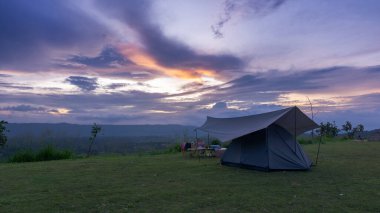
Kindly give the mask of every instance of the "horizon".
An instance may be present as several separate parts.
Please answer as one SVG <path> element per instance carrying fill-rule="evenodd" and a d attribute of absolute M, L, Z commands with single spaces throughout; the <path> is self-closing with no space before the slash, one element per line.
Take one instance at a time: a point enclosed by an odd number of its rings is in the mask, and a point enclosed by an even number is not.
<path fill-rule="evenodd" d="M 202 1 L 150 0 L 110 1 L 96 0 L 74 1 L 24 0 L 12 1 L 5 0 L 0 2 L 0 119 L 13 123 L 50 123 L 118 125 L 183 125 L 200 126 L 208 117 L 235 117 L 261 113 L 296 106 L 311 118 L 309 99 L 313 106 L 316 123 L 336 121 L 339 128 L 347 120 L 354 125 L 363 124 L 366 130 L 378 129 L 380 113 L 380 44 L 376 35 L 380 35 L 380 2 L 347 0 L 327 1 L 249 0 Z"/>

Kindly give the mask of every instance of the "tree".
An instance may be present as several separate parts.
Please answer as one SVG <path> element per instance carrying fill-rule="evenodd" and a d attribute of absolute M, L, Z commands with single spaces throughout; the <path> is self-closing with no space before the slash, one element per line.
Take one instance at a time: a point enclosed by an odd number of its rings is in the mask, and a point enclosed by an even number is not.
<path fill-rule="evenodd" d="M 351 122 L 347 121 L 346 122 L 346 123 L 342 125 L 342 130 L 346 132 L 347 137 L 350 138 L 352 129 L 352 125 Z"/>
<path fill-rule="evenodd" d="M 352 134 L 352 139 L 355 135 L 360 139 L 362 139 L 362 134 L 364 131 L 364 125 L 360 124 L 358 125 L 354 128 L 353 127 Z"/>
<path fill-rule="evenodd" d="M 356 126 L 358 127 L 356 127 L 358 131 L 359 132 L 364 132 L 364 125 L 360 124 Z"/>
<path fill-rule="evenodd" d="M 336 125 L 335 120 L 333 123 L 329 122 L 328 121 L 325 125 L 325 123 L 321 122 L 319 131 L 318 131 L 320 135 L 324 135 L 328 137 L 334 137 L 338 135 L 339 130 Z"/>
<path fill-rule="evenodd" d="M 8 132 L 8 128 L 7 130 L 6 126 L 8 123 L 7 121 L 1 120 L 0 123 L 0 148 L 2 148 L 6 145 L 7 141 L 7 137 L 5 133 Z"/>
<path fill-rule="evenodd" d="M 94 123 L 91 130 L 91 135 L 89 139 L 90 142 L 89 147 L 87 154 L 87 157 L 89 157 L 92 149 L 92 147 L 97 135 L 101 130 L 101 127 L 99 126 L 95 123 Z"/>

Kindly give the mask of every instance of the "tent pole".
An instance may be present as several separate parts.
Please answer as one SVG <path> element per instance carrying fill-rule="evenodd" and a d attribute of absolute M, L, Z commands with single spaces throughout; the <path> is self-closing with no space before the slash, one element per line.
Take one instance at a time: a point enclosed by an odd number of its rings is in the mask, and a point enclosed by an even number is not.
<path fill-rule="evenodd" d="M 294 147 L 294 151 L 296 154 L 296 145 L 297 141 L 296 128 L 296 115 L 297 109 L 295 105 L 294 110 L 295 110 L 294 117 L 294 138 L 295 142 Z"/>
<path fill-rule="evenodd" d="M 316 157 L 316 161 L 315 165 L 317 165 L 318 161 L 319 154 L 320 150 L 320 145 L 322 141 L 322 135 L 323 137 L 322 131 L 320 137 L 320 138 L 318 146 L 317 156 Z"/>
<path fill-rule="evenodd" d="M 267 171 L 269 171 L 270 167 L 269 152 L 268 136 L 268 128 L 270 127 L 267 127 L 266 130 L 266 140 L 267 154 L 267 162 L 268 168 L 267 166 Z"/>
<path fill-rule="evenodd" d="M 210 145 L 209 140 L 209 131 L 208 133 L 208 137 L 207 141 L 208 147 Z"/>

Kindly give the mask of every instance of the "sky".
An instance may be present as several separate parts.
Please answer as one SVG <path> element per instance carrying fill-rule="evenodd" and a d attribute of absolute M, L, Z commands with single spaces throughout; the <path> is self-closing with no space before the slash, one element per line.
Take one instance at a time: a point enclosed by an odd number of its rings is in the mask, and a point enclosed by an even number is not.
<path fill-rule="evenodd" d="M 94 122 L 102 124 L 179 124 L 200 126 L 208 116 L 220 117 L 244 116 L 297 106 L 311 117 L 310 102 L 313 106 L 314 118 L 316 122 L 336 121 L 338 127 L 348 120 L 355 125 L 361 123 L 368 129 L 380 128 L 380 12 L 380 0 L 321 0 L 317 1 L 301 0 L 128 0 L 0 0 L 0 120 L 19 123 L 67 123 L 90 124 Z"/>

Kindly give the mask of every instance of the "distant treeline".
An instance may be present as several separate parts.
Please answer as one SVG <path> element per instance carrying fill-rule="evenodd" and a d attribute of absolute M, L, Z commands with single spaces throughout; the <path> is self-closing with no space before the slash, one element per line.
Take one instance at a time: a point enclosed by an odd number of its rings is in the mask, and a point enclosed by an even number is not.
<path fill-rule="evenodd" d="M 194 127 L 190 126 L 172 125 L 104 125 L 93 146 L 92 153 L 96 154 L 107 153 L 118 153 L 123 154 L 141 152 L 147 152 L 167 149 L 175 143 L 194 141 L 195 137 Z M 90 141 L 89 140 L 91 129 L 91 125 L 59 124 L 6 124 L 7 130 L 3 132 L 7 137 L 8 141 L 0 151 L 0 159 L 8 158 L 8 157 L 21 150 L 37 151 L 43 149 L 44 147 L 51 146 L 61 150 L 69 150 L 77 154 L 85 154 L 88 149 Z M 198 132 L 198 137 L 207 138 L 204 134 Z"/>

